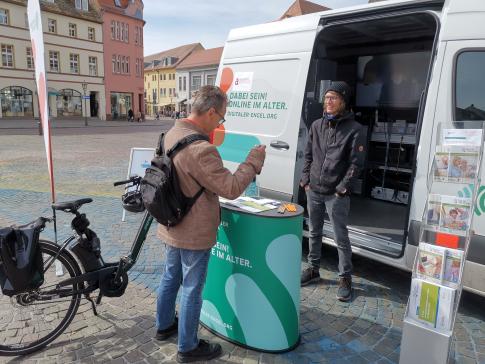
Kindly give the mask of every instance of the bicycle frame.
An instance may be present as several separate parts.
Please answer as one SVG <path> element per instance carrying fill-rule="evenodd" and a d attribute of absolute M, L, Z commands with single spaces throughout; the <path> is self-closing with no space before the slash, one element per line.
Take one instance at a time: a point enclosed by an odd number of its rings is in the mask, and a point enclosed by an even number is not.
<path fill-rule="evenodd" d="M 132 246 L 128 255 L 121 257 L 118 263 L 104 263 L 101 268 L 91 271 L 86 271 L 86 264 L 80 256 L 76 255 L 83 268 L 85 273 L 75 277 L 64 280 L 58 283 L 56 289 L 43 293 L 50 294 L 57 292 L 62 296 L 66 296 L 76 294 L 87 294 L 99 288 L 98 285 L 89 285 L 85 288 L 81 288 L 81 290 L 68 292 L 60 287 L 78 283 L 82 284 L 86 282 L 93 281 L 98 282 L 110 275 L 115 274 L 114 281 L 116 281 L 123 275 L 128 273 L 131 268 L 135 265 L 139 257 L 140 252 L 146 239 L 146 237 L 153 221 L 153 217 L 146 211 L 134 240 Z M 67 248 L 70 243 L 77 238 L 73 235 L 64 240 L 58 254 L 48 261 L 44 268 L 44 273 L 54 263 L 61 252 Z"/>

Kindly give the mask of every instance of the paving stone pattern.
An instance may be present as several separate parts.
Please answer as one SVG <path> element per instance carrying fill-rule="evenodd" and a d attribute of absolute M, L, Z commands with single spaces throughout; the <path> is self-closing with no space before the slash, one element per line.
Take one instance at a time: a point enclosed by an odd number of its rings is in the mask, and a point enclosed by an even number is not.
<path fill-rule="evenodd" d="M 302 288 L 301 325 L 301 344 L 292 352 L 281 354 L 267 354 L 241 348 L 216 337 L 203 328 L 199 336 L 222 343 L 224 354 L 216 363 L 398 363 L 403 318 L 409 291 L 410 274 L 355 255 L 354 298 L 349 304 L 336 301 L 337 255 L 334 249 L 325 247 L 320 283 Z M 99 316 L 95 317 L 87 302 L 83 301 L 78 313 L 66 332 L 44 350 L 30 356 L 19 358 L 0 358 L 0 363 L 174 363 L 177 348 L 175 337 L 166 343 L 160 343 L 153 339 L 156 292 L 163 267 L 163 249 L 155 234 L 153 225 L 138 261 L 130 273 L 130 283 L 124 296 L 119 298 L 105 298 L 98 308 Z M 113 261 L 128 251 L 141 219 L 140 215 L 128 214 L 126 223 L 121 221 L 120 189 L 112 187 L 112 181 L 125 178 L 130 146 L 151 147 L 159 136 L 153 133 L 136 132 L 124 135 L 57 136 L 53 141 L 56 183 L 59 201 L 84 197 L 94 197 L 94 202 L 82 208 L 92 222 L 92 227 L 101 238 L 103 254 L 106 260 Z M 50 215 L 50 198 L 42 138 L 37 136 L 0 136 L 0 226 L 16 223 L 25 223 L 41 215 Z M 454 335 L 454 358 L 457 363 L 485 363 L 485 299 L 464 293 Z M 70 216 L 58 213 L 59 237 L 69 235 Z M 44 231 L 44 237 L 53 238 L 52 230 Z"/>

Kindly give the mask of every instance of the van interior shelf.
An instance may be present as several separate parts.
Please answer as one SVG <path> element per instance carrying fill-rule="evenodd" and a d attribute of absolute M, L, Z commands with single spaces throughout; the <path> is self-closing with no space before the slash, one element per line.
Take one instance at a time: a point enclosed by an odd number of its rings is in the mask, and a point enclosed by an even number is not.
<path fill-rule="evenodd" d="M 378 168 L 382 170 L 394 171 L 399 172 L 408 173 L 412 173 L 412 169 L 408 168 L 394 167 L 391 166 L 377 165 L 377 169 Z"/>
<path fill-rule="evenodd" d="M 371 137 L 371 141 L 376 142 L 384 142 L 384 143 L 388 141 L 391 143 L 411 145 L 415 145 L 416 143 L 416 136 L 413 134 L 392 134 L 390 135 L 386 133 L 382 132 L 373 132 Z"/>

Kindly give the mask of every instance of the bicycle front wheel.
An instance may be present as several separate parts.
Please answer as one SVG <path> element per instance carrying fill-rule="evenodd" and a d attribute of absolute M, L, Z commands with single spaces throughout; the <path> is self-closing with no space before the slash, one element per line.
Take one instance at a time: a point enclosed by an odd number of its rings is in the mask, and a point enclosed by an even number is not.
<path fill-rule="evenodd" d="M 57 259 L 52 263 L 44 274 L 44 284 L 36 290 L 19 294 L 11 297 L 0 295 L 0 354 L 5 356 L 24 355 L 40 350 L 58 337 L 67 327 L 73 319 L 78 309 L 82 295 L 74 292 L 79 290 L 80 284 L 76 283 L 64 286 L 60 289 L 56 287 L 58 283 L 69 278 L 80 275 L 81 271 L 77 262 L 68 251 L 64 250 L 59 254 L 60 247 L 52 242 L 41 240 L 40 245 L 45 267 L 58 254 Z"/>

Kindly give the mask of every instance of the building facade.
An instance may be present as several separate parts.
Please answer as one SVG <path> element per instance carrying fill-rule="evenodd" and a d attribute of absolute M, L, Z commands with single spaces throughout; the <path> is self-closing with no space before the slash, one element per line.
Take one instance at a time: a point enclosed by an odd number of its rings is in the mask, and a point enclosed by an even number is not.
<path fill-rule="evenodd" d="M 216 78 L 219 65 L 223 50 L 223 47 L 195 51 L 189 55 L 186 59 L 179 64 L 176 71 L 177 111 L 182 111 L 191 112 L 191 104 L 196 92 L 203 86 L 208 85 L 215 85 Z"/>
<path fill-rule="evenodd" d="M 103 39 L 102 19 L 98 11 L 91 6 L 87 0 L 48 0 L 40 1 L 44 36 L 46 74 L 47 78 L 49 116 L 54 117 L 98 117 L 103 120 L 106 116 L 105 105 Z M 39 111 L 34 73 L 34 64 L 27 18 L 26 0 L 0 0 L 0 42 L 1 52 L 0 75 L 0 118 L 13 117 L 26 118 L 39 117 Z"/>
<path fill-rule="evenodd" d="M 143 32 L 144 27 L 143 10 L 144 6 L 142 0 L 97 0 L 93 1 L 102 15 L 103 23 L 104 62 L 106 111 L 108 119 L 126 119 L 130 108 L 135 116 L 144 114 L 144 96 L 143 73 L 144 66 L 143 45 L 144 41 Z"/>
<path fill-rule="evenodd" d="M 177 91 L 176 70 L 179 64 L 185 60 L 189 55 L 198 50 L 204 49 L 200 43 L 193 44 L 185 45 L 145 57 L 144 79 L 145 93 L 145 99 L 147 107 L 147 113 L 153 117 L 157 114 L 169 116 L 176 110 Z"/>

